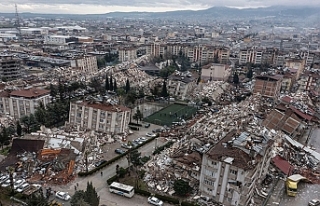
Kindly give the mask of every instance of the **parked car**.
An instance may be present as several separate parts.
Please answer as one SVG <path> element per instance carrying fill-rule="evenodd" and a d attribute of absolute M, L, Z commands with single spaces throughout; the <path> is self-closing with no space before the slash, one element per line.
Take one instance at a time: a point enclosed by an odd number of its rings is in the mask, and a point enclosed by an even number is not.
<path fill-rule="evenodd" d="M 19 179 L 15 181 L 14 184 L 14 189 L 16 189 L 26 182 L 24 179 Z"/>
<path fill-rule="evenodd" d="M 59 191 L 57 192 L 56 192 L 55 196 L 60 199 L 67 201 L 71 199 L 70 195 L 67 194 L 69 193 Z"/>
<path fill-rule="evenodd" d="M 148 123 L 144 125 L 145 128 L 149 128 L 150 127 L 150 123 Z"/>
<path fill-rule="evenodd" d="M 6 181 L 9 177 L 9 175 L 2 175 L 0 178 L 0 183 L 2 183 Z"/>
<path fill-rule="evenodd" d="M 98 167 L 107 162 L 107 161 L 103 159 L 104 160 L 99 160 L 99 161 L 95 163 L 95 167 Z"/>
<path fill-rule="evenodd" d="M 115 153 L 120 154 L 124 154 L 125 152 L 125 151 L 119 148 L 117 149 L 115 149 Z"/>
<path fill-rule="evenodd" d="M 131 144 L 133 147 L 137 147 L 139 144 L 134 141 L 132 141 Z"/>
<path fill-rule="evenodd" d="M 156 134 L 152 133 L 146 133 L 146 136 L 151 137 L 156 137 Z"/>
<path fill-rule="evenodd" d="M 309 201 L 308 205 L 311 206 L 316 206 L 320 205 L 320 200 L 318 199 L 311 199 L 313 200 Z"/>
<path fill-rule="evenodd" d="M 11 183 L 10 179 L 8 179 L 0 185 L 2 186 L 0 187 L 6 187 L 10 186 L 10 181 Z M 13 182 L 15 182 L 15 179 L 13 179 Z"/>
<path fill-rule="evenodd" d="M 162 201 L 159 199 L 155 197 L 149 197 L 148 199 L 148 203 L 158 206 L 162 206 L 163 205 L 163 201 Z"/>
<path fill-rule="evenodd" d="M 143 137 L 139 137 L 138 140 L 142 142 L 144 142 L 148 140 L 147 138 Z"/>
<path fill-rule="evenodd" d="M 139 145 L 143 144 L 143 140 L 142 142 L 139 138 L 133 141 L 134 142 Z"/>
<path fill-rule="evenodd" d="M 29 183 L 25 183 L 23 184 L 16 189 L 17 192 L 22 192 L 26 190 L 26 189 L 30 187 Z"/>
<path fill-rule="evenodd" d="M 121 144 L 121 147 L 128 149 L 131 149 L 132 147 L 133 146 L 126 143 L 122 143 L 124 144 Z"/>

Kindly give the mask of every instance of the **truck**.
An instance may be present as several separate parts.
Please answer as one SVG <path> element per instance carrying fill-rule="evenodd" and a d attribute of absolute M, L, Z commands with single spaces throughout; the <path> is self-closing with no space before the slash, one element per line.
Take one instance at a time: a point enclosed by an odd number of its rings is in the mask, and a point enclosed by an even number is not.
<path fill-rule="evenodd" d="M 298 189 L 298 183 L 302 180 L 306 180 L 306 178 L 299 174 L 295 174 L 293 175 L 292 175 L 288 177 L 287 178 L 285 183 L 286 185 L 286 191 L 288 196 L 290 196 L 295 197 L 297 193 Z"/>

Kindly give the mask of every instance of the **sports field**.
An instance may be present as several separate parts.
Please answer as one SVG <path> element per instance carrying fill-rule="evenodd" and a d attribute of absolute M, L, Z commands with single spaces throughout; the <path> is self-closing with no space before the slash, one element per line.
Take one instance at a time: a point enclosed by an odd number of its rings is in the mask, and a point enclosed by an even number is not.
<path fill-rule="evenodd" d="M 196 113 L 197 109 L 196 108 L 181 104 L 172 104 L 156 112 L 145 118 L 144 119 L 145 122 L 147 122 L 159 125 L 164 125 L 171 126 L 173 122 L 179 122 L 183 119 L 186 120 L 192 117 L 192 115 Z"/>

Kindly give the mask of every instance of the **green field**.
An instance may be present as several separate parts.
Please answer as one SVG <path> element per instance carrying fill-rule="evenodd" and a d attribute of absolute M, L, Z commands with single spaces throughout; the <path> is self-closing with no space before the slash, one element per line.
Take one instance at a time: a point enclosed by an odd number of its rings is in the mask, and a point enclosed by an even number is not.
<path fill-rule="evenodd" d="M 144 119 L 145 122 L 148 122 L 154 124 L 171 126 L 173 121 L 174 122 L 178 122 L 182 119 L 186 120 L 191 118 L 197 111 L 197 109 L 196 108 L 181 104 L 172 104 L 160 110 L 145 118 Z"/>

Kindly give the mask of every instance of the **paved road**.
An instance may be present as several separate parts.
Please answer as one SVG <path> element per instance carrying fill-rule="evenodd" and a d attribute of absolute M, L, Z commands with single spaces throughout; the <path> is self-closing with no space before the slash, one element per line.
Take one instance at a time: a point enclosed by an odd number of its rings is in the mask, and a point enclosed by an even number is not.
<path fill-rule="evenodd" d="M 283 192 L 283 194 L 281 198 L 280 206 L 307 206 L 309 201 L 312 199 L 316 198 L 320 198 L 320 185 L 315 184 L 299 183 L 298 189 L 298 193 L 296 197 L 290 197 L 285 194 L 285 192 Z M 320 134 L 320 130 L 319 128 L 315 128 L 311 134 L 310 141 L 309 139 L 308 145 L 314 147 L 317 152 L 320 152 L 320 140 L 318 137 Z"/>
<path fill-rule="evenodd" d="M 92 182 L 93 186 L 95 187 L 97 192 L 100 197 L 100 204 L 105 204 L 109 206 L 122 206 L 133 205 L 131 206 L 139 205 L 143 206 L 144 205 L 148 205 L 146 198 L 141 196 L 137 195 L 130 199 L 125 198 L 108 192 L 106 180 L 115 175 L 116 173 L 116 164 L 124 168 L 128 167 L 128 160 L 124 157 L 118 161 L 108 166 L 102 170 L 103 174 L 102 177 L 99 171 L 93 175 L 84 178 L 78 177 L 72 182 L 66 185 L 56 186 L 52 186 L 51 188 L 56 191 L 63 191 L 67 192 L 71 195 L 73 195 L 75 191 L 75 186 L 78 182 L 78 189 L 85 190 L 87 182 Z M 163 138 L 158 138 L 158 140 L 155 140 L 144 146 L 139 148 L 139 152 L 143 155 L 149 156 L 154 151 L 155 145 L 160 146 L 165 144 L 166 140 Z M 64 205 L 68 206 L 71 205 L 67 202 L 64 202 Z M 141 131 L 144 132 L 146 131 Z"/>

